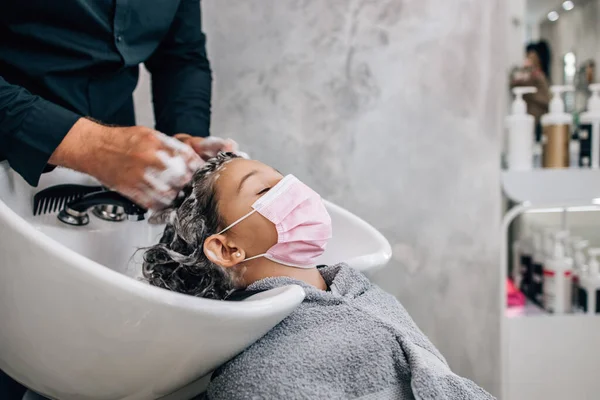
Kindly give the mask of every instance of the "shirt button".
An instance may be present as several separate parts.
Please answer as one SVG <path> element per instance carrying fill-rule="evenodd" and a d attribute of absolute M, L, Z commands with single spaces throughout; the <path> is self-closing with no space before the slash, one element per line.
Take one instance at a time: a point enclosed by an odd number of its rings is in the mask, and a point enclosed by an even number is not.
<path fill-rule="evenodd" d="M 122 40 L 122 36 L 118 35 L 115 37 L 117 42 L 121 42 Z"/>

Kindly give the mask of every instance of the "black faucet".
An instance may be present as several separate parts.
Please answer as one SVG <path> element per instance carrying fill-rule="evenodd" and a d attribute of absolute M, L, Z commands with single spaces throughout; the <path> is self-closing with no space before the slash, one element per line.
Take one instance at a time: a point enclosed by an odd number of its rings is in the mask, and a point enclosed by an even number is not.
<path fill-rule="evenodd" d="M 58 219 L 67 224 L 81 226 L 89 223 L 88 209 L 94 207 L 94 214 L 101 218 L 114 221 L 119 221 L 124 219 L 120 217 L 127 215 L 128 220 L 142 221 L 147 210 L 137 205 L 127 198 L 116 192 L 107 190 L 90 193 L 67 204 L 64 208 L 58 215 Z"/>

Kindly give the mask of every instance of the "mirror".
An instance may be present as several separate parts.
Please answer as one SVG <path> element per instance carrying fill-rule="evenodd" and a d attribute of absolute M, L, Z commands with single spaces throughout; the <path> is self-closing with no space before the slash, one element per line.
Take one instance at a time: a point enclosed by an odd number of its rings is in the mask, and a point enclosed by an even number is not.
<path fill-rule="evenodd" d="M 578 113 L 584 111 L 589 94 L 588 85 L 597 82 L 596 66 L 600 60 L 600 0 L 509 0 L 510 5 L 509 10 L 510 17 L 509 26 L 509 63 L 513 70 L 518 69 L 523 73 L 523 67 L 527 65 L 525 59 L 525 48 L 528 44 L 545 43 L 549 51 L 548 80 L 549 84 L 573 85 L 576 91 L 565 96 L 565 104 L 568 112 Z"/>

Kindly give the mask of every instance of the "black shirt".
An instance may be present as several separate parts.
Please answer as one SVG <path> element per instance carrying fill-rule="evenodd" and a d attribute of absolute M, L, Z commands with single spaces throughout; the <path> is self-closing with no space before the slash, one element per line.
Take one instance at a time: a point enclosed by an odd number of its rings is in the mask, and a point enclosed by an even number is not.
<path fill-rule="evenodd" d="M 32 185 L 36 185 L 49 158 L 72 126 L 82 116 L 88 116 L 108 124 L 135 125 L 132 93 L 137 84 L 139 63 L 144 63 L 151 74 L 156 129 L 167 134 L 186 133 L 196 136 L 209 136 L 211 73 L 205 50 L 205 37 L 201 30 L 200 1 L 194 0 L 0 0 L 0 161 L 4 159 Z"/>

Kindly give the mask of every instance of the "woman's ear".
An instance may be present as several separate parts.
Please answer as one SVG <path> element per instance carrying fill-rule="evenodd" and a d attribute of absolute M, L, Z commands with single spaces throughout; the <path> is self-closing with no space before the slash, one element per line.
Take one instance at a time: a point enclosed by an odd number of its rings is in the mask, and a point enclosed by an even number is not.
<path fill-rule="evenodd" d="M 211 262 L 225 268 L 234 267 L 245 259 L 245 252 L 241 249 L 237 248 L 232 242 L 227 242 L 226 236 L 222 235 L 212 235 L 205 240 L 203 248 L 204 253 Z"/>

